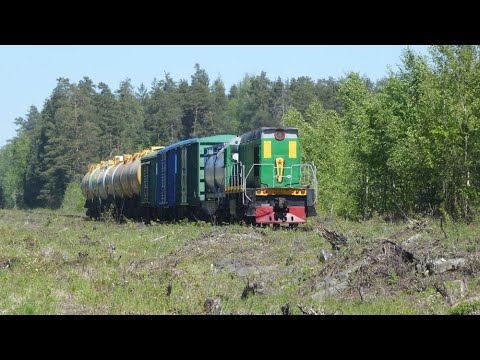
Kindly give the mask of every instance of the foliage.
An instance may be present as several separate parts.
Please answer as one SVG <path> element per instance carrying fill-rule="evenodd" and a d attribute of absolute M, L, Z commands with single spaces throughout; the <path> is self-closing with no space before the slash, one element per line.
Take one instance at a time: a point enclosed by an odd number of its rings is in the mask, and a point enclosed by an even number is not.
<path fill-rule="evenodd" d="M 6 207 L 61 207 L 68 183 L 79 183 L 89 164 L 117 155 L 134 152 L 153 145 L 166 145 L 185 138 L 225 133 L 240 134 L 262 126 L 295 126 L 300 129 L 303 161 L 314 161 L 318 168 L 319 206 L 322 212 L 365 220 L 378 214 L 391 219 L 408 218 L 417 214 L 426 214 L 470 222 L 475 219 L 480 197 L 480 46 L 431 46 L 428 56 L 421 56 L 405 48 L 398 69 L 376 83 L 353 72 L 338 80 L 332 78 L 315 80 L 305 76 L 289 79 L 270 80 L 265 72 L 255 75 L 248 74 L 227 92 L 220 76 L 212 82 L 205 69 L 196 64 L 190 80 L 174 80 L 167 72 L 162 80 L 153 79 L 150 91 L 143 83 L 135 90 L 129 79 L 122 81 L 114 92 L 101 81 L 97 86 L 87 76 L 75 84 L 64 78 L 60 78 L 40 112 L 32 105 L 25 118 L 16 118 L 17 135 L 0 150 L 0 205 Z"/>
<path fill-rule="evenodd" d="M 83 213 L 85 209 L 84 210 L 85 199 L 79 186 L 77 182 L 71 182 L 67 187 L 65 191 L 61 208 L 62 212 L 70 214 L 79 214 Z"/>
<path fill-rule="evenodd" d="M 226 133 L 237 134 L 263 126 L 280 126 L 289 107 L 299 106 L 307 108 L 311 100 L 321 101 L 328 108 L 338 108 L 338 83 L 332 79 L 321 80 L 316 84 L 305 78 L 271 81 L 263 71 L 259 76 L 246 75 L 238 85 L 233 85 L 227 97 L 224 84 L 220 76 L 211 82 L 208 73 L 196 63 L 190 82 L 183 79 L 176 81 L 167 72 L 162 80 L 153 79 L 150 92 L 143 83 L 135 90 L 129 78 L 121 82 L 118 89 L 113 91 L 103 82 L 96 84 L 86 76 L 76 84 L 67 79 L 59 78 L 56 86 L 40 111 L 32 106 L 25 119 L 19 118 L 15 120 L 18 127 L 16 137 L 0 150 L 2 171 L 0 175 L 1 205 L 7 207 L 43 207 L 58 208 L 62 206 L 68 183 L 80 182 L 89 164 L 118 155 L 134 152 L 153 145 L 167 145 L 186 138 Z"/>
<path fill-rule="evenodd" d="M 2 148 L 0 150 L 0 169 L 3 169 L 0 173 L 1 207 L 16 208 L 24 206 L 24 175 L 28 165 L 28 153 L 30 144 L 30 140 L 26 134 L 22 134 Z M 11 165 L 15 163 L 15 167 Z"/>
<path fill-rule="evenodd" d="M 314 101 L 306 111 L 306 121 L 296 109 L 290 108 L 284 119 L 285 125 L 299 128 L 299 135 L 302 140 L 302 162 L 313 162 L 317 168 L 318 194 L 319 206 L 323 212 L 350 217 L 355 211 L 352 201 L 350 181 L 353 174 L 354 165 L 349 160 L 348 146 L 345 129 L 338 114 L 332 110 L 325 110 L 319 101 Z"/>
<path fill-rule="evenodd" d="M 467 302 L 463 302 L 453 307 L 449 310 L 449 314 L 452 315 L 467 315 L 476 312 L 477 314 L 480 309 L 480 302 L 479 300 L 475 300 L 473 301 Z"/>

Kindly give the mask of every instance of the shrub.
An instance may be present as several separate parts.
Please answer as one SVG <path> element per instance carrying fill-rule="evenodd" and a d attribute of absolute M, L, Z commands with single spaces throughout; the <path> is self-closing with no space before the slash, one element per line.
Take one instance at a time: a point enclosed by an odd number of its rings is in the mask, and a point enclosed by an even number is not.
<path fill-rule="evenodd" d="M 67 187 L 64 196 L 61 208 L 62 211 L 70 213 L 72 212 L 79 213 L 84 211 L 85 198 L 84 198 L 81 190 L 80 183 L 76 182 L 71 182 Z"/>

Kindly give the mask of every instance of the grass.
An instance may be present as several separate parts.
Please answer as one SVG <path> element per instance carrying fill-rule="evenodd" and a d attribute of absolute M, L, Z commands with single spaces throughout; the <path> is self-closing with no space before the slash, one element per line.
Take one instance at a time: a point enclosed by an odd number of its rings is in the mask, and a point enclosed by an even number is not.
<path fill-rule="evenodd" d="M 428 220 L 428 229 L 409 229 L 410 223 L 388 223 L 379 219 L 363 222 L 355 222 L 317 217 L 296 231 L 233 225 L 215 227 L 206 223 L 183 222 L 175 224 L 153 224 L 148 226 L 134 222 L 120 223 L 91 221 L 78 217 L 63 216 L 65 212 L 0 210 L 0 314 L 204 314 L 204 301 L 208 298 L 220 299 L 221 314 L 282 314 L 282 307 L 288 303 L 290 314 L 302 314 L 298 304 L 317 313 L 340 314 L 466 314 L 480 307 L 475 302 L 451 307 L 434 288 L 431 279 L 418 277 L 407 283 L 402 272 L 394 268 L 386 269 L 384 279 L 381 270 L 370 269 L 363 275 L 356 270 L 349 275 L 347 287 L 334 296 L 316 299 L 311 297 L 319 292 L 326 279 L 333 278 L 369 254 L 377 254 L 382 238 L 394 238 L 399 242 L 418 232 L 422 234 L 418 242 L 418 253 L 449 257 L 463 252 L 475 253 L 480 242 L 475 225 L 445 224 L 445 234 L 433 219 Z M 322 250 L 333 252 L 328 242 L 314 231 L 315 223 L 321 223 L 329 229 L 344 233 L 350 244 L 336 253 L 332 259 L 324 262 L 319 256 Z M 467 275 L 458 271 L 456 275 L 464 278 L 468 285 L 467 298 L 479 293 L 477 267 L 472 265 Z M 363 280 L 365 297 L 361 298 L 356 288 Z M 439 278 L 434 281 L 446 281 L 451 278 Z M 414 290 L 423 284 L 421 291 Z"/>
<path fill-rule="evenodd" d="M 460 303 L 449 310 L 449 314 L 454 315 L 461 315 L 470 314 L 475 312 L 478 314 L 480 311 L 480 300 L 474 300 L 476 301 Z"/>

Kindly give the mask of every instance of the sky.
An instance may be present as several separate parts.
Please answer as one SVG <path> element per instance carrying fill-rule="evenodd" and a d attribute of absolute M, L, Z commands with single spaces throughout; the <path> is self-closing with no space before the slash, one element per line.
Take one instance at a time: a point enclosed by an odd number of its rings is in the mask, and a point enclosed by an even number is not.
<path fill-rule="evenodd" d="M 389 69 L 396 71 L 400 62 L 401 51 L 408 45 L 227 45 L 68 45 L 0 45 L 0 148 L 16 135 L 14 118 L 25 116 L 30 106 L 35 105 L 40 112 L 45 100 L 50 96 L 60 76 L 76 83 L 86 75 L 96 84 L 104 81 L 114 92 L 122 81 L 129 77 L 135 88 L 142 83 L 149 89 L 154 78 L 163 79 L 167 71 L 175 81 L 186 79 L 190 81 L 196 62 L 205 70 L 212 81 L 218 77 L 222 79 L 228 92 L 231 86 L 238 83 L 246 74 L 259 75 L 263 70 L 272 81 L 280 77 L 285 81 L 290 78 L 308 76 L 315 80 L 332 77 L 337 79 L 352 71 L 357 72 L 375 81 L 387 75 Z M 409 47 L 421 54 L 427 54 L 427 46 L 415 45 Z"/>

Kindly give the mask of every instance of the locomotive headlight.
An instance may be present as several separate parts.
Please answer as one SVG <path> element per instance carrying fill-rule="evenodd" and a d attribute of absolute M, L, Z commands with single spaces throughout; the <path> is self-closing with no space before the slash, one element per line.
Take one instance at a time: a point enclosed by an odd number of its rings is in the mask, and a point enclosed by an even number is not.
<path fill-rule="evenodd" d="M 281 141 L 285 138 L 285 131 L 281 130 L 277 130 L 276 132 L 275 130 L 274 136 L 276 140 Z"/>

